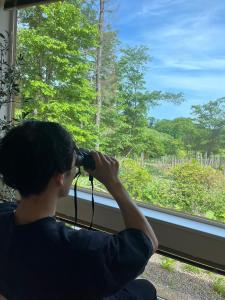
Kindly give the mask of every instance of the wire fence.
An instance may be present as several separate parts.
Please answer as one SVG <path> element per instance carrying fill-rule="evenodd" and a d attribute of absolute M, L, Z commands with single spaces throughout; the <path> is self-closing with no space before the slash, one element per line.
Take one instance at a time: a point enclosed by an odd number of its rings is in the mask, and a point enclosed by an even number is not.
<path fill-rule="evenodd" d="M 142 155 L 140 161 L 140 162 L 142 166 L 154 165 L 156 167 L 163 168 L 167 168 L 174 167 L 181 164 L 188 163 L 195 161 L 199 163 L 203 166 L 211 166 L 212 168 L 222 170 L 225 174 L 225 157 L 224 157 L 220 155 L 211 155 L 199 153 L 198 152 L 196 153 L 190 153 L 185 157 L 180 158 L 174 155 L 166 156 L 161 157 L 148 160 L 145 160 Z"/>

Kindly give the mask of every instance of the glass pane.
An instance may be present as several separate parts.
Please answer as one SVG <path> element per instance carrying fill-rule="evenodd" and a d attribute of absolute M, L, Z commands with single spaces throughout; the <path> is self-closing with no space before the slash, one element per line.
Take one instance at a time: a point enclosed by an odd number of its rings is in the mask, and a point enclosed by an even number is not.
<path fill-rule="evenodd" d="M 224 88 L 225 72 L 225 44 L 223 40 L 225 4 L 224 0 L 208 1 L 203 0 L 191 1 L 143 0 L 105 1 L 105 6 L 100 16 L 99 1 L 67 1 L 20 10 L 18 20 L 18 51 L 23 57 L 20 102 L 16 108 L 16 116 L 21 118 L 25 116 L 43 120 L 57 121 L 70 131 L 79 147 L 99 150 L 117 158 L 121 166 L 120 176 L 131 195 L 135 200 L 192 214 L 223 222 L 225 221 L 225 92 Z M 89 178 L 85 174 L 80 180 L 80 186 L 90 188 Z M 95 190 L 105 191 L 104 186 L 96 182 Z"/>

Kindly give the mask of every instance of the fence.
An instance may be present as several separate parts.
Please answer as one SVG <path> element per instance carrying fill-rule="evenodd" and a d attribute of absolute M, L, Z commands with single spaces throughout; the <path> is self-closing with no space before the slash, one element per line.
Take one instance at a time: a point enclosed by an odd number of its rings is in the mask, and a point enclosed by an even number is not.
<path fill-rule="evenodd" d="M 194 160 L 198 161 L 202 166 L 210 166 L 215 169 L 225 170 L 225 157 L 223 157 L 219 155 L 210 155 L 199 153 L 189 153 L 186 157 L 182 158 L 177 157 L 172 155 L 170 156 L 165 156 L 158 158 L 147 160 L 143 160 L 143 158 L 141 158 L 141 164 L 144 165 L 154 165 L 161 168 L 168 168 L 173 167 L 177 165 L 190 162 Z"/>

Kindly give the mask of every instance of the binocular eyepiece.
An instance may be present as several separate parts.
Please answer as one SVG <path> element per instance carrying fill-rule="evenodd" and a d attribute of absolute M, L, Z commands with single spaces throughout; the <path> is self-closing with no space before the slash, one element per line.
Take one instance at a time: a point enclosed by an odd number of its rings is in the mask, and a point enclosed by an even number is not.
<path fill-rule="evenodd" d="M 76 161 L 75 165 L 78 167 L 83 166 L 84 168 L 85 169 L 94 170 L 96 166 L 95 167 L 95 163 L 94 159 L 90 153 L 90 151 L 86 149 L 81 149 L 81 148 L 77 150 L 76 151 Z"/>

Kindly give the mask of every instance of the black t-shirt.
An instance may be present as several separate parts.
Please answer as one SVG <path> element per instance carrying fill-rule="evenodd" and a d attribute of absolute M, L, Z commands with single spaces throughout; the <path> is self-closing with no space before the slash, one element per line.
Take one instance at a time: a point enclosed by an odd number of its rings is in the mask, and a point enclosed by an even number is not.
<path fill-rule="evenodd" d="M 97 299 L 101 299 L 114 293 L 121 289 L 124 285 L 142 273 L 147 262 L 152 253 L 152 245 L 150 240 L 142 231 L 135 229 L 130 229 L 124 230 L 117 234 L 113 235 L 101 232 L 85 230 L 74 230 L 69 228 L 62 222 L 57 222 L 55 218 L 51 217 L 47 217 L 28 224 L 20 225 L 16 225 L 14 221 L 14 215 L 11 211 L 0 215 L 0 292 L 9 300 L 58 300 L 81 299 L 86 300 Z"/>

